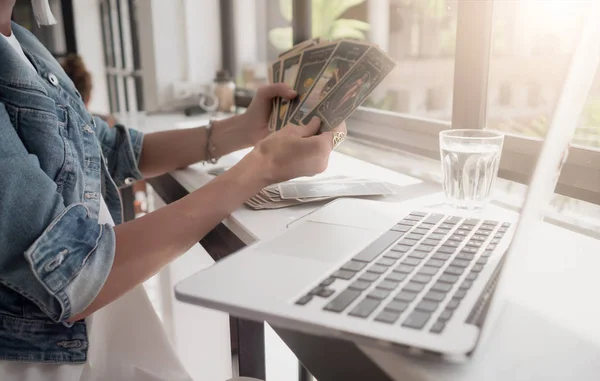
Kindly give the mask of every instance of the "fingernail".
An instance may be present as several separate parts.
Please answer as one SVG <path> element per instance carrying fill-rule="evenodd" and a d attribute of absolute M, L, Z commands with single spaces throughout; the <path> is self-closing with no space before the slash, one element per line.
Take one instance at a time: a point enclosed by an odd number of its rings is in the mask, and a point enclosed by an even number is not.
<path fill-rule="evenodd" d="M 310 123 L 315 123 L 320 122 L 320 118 L 316 116 L 315 116 L 311 119 Z"/>

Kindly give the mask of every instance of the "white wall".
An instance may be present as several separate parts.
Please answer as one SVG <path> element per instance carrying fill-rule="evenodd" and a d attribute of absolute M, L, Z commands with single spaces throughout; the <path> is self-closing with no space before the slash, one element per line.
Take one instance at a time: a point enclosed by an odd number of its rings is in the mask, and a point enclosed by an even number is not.
<path fill-rule="evenodd" d="M 92 112 L 101 113 L 108 113 L 110 109 L 109 104 L 102 41 L 102 35 L 99 6 L 97 0 L 78 0 L 73 2 L 73 8 L 78 52 L 81 56 L 91 74 L 93 82 L 93 91 L 89 107 Z"/>

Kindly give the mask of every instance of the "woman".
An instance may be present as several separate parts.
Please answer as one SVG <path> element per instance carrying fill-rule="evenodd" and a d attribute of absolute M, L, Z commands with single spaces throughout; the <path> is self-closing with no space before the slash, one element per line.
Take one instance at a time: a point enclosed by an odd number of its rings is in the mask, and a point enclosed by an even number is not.
<path fill-rule="evenodd" d="M 267 124 L 273 97 L 293 98 L 296 94 L 282 83 L 260 89 L 246 113 L 203 127 L 144 135 L 119 125 L 111 128 L 102 120 L 89 114 L 80 94 L 57 62 L 33 35 L 10 20 L 15 0 L 0 0 L 0 355 L 0 380 L 57 381 L 121 381 L 190 380 L 171 349 L 141 284 L 189 248 L 247 199 L 269 184 L 318 173 L 325 170 L 335 134 L 315 135 L 320 125 L 318 119 L 303 127 L 290 125 L 268 136 Z M 250 146 L 255 148 L 236 165 L 207 185 L 176 202 L 138 219 L 123 224 L 117 187 Z M 34 12 L 42 25 L 53 21 L 46 0 L 33 0 Z"/>

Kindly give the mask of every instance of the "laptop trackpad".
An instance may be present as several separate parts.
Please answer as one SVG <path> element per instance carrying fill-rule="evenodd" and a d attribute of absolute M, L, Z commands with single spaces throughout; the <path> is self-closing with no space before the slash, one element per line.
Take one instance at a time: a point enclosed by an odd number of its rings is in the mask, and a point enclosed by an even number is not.
<path fill-rule="evenodd" d="M 370 230 L 353 227 L 307 221 L 289 230 L 270 241 L 260 245 L 259 251 L 277 255 L 291 256 L 330 262 L 339 262 L 357 253 L 375 239 L 380 233 Z"/>

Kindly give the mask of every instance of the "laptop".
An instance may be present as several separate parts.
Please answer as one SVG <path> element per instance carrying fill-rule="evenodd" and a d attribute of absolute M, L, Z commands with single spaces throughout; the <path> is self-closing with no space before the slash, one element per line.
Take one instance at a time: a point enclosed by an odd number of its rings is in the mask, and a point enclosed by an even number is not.
<path fill-rule="evenodd" d="M 227 312 L 233 315 L 311 334 L 340 338 L 371 347 L 435 355 L 439 359 L 466 360 L 473 354 L 485 329 L 492 330 L 494 325 L 487 321 L 501 305 L 503 299 L 499 296 L 510 281 L 511 268 L 519 264 L 519 251 L 530 235 L 533 226 L 541 221 L 542 211 L 550 200 L 571 139 L 600 61 L 600 31 L 591 18 L 583 30 L 581 42 L 574 55 L 518 219 L 512 221 L 485 214 L 475 216 L 462 211 L 415 206 L 414 202 L 396 204 L 369 200 L 339 199 L 326 205 L 289 227 L 283 234 L 251 245 L 176 285 L 176 296 L 179 300 Z M 590 15 L 598 15 L 597 8 Z"/>

